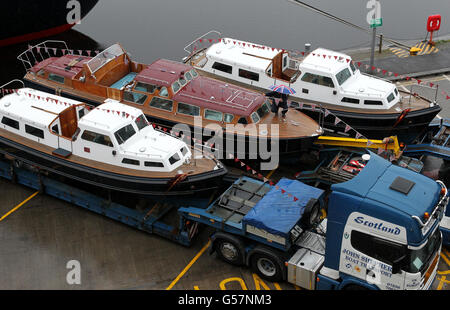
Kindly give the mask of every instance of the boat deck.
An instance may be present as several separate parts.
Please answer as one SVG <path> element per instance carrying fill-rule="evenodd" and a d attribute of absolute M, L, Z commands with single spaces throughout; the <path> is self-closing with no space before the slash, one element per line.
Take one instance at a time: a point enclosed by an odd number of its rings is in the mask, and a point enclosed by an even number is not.
<path fill-rule="evenodd" d="M 190 175 L 202 174 L 213 170 L 216 165 L 216 161 L 206 158 L 198 158 L 197 151 L 193 150 L 193 158 L 190 164 L 184 164 L 174 171 L 168 172 L 152 172 L 126 168 L 112 165 L 77 156 L 72 154 L 66 158 L 68 162 L 81 165 L 106 172 L 129 176 L 147 178 L 168 178 L 170 179 L 176 177 L 181 171 Z M 55 149 L 25 138 L 0 128 L 0 136 L 33 149 L 44 153 L 48 155 L 54 155 Z"/>

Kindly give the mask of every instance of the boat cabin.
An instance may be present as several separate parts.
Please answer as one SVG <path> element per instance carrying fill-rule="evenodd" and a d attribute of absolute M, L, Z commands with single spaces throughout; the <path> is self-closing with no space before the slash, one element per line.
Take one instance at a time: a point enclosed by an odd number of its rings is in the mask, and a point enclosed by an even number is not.
<path fill-rule="evenodd" d="M 145 171 L 171 172 L 190 161 L 192 154 L 189 147 L 182 141 L 169 135 L 157 131 L 150 125 L 141 110 L 120 103 L 114 100 L 109 99 L 103 104 L 93 109 L 80 102 L 45 93 L 31 89 L 25 88 L 19 90 L 14 94 L 3 97 L 0 101 L 0 120 L 2 129 L 27 139 L 37 142 L 44 147 L 49 147 L 53 149 L 53 155 L 68 158 L 73 155 L 87 159 L 116 166 Z"/>
<path fill-rule="evenodd" d="M 188 123 L 193 126 L 195 116 L 199 116 L 209 123 L 216 123 L 222 126 L 239 123 L 243 124 L 258 123 L 270 110 L 269 102 L 262 94 L 199 75 L 193 67 L 182 63 L 164 59 L 160 59 L 149 65 L 145 65 L 134 62 L 119 44 L 115 44 L 92 58 L 87 56 L 65 55 L 61 57 L 50 57 L 32 67 L 30 71 L 34 76 L 34 80 L 44 80 L 47 85 L 52 85 L 54 89 L 59 89 L 67 93 L 70 88 L 75 97 L 78 91 L 88 91 L 95 99 L 108 98 L 115 99 L 142 109 L 146 115 L 154 115 L 158 118 L 169 120 L 176 118 L 178 122 Z"/>
<path fill-rule="evenodd" d="M 225 38 L 205 49 L 200 51 L 188 58 L 194 67 L 207 73 L 267 91 L 271 85 L 287 85 L 295 90 L 296 94 L 292 95 L 291 99 L 303 99 L 308 101 L 326 103 L 341 107 L 367 109 L 388 110 L 398 103 L 401 97 L 395 85 L 388 81 L 363 74 L 356 68 L 348 55 L 320 48 L 317 49 L 305 57 L 286 51 L 263 46 L 248 42 Z"/>

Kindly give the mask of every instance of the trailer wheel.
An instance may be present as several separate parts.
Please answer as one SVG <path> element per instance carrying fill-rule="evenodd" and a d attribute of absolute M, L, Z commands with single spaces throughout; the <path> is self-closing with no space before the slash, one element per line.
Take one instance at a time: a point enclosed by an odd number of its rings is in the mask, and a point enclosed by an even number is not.
<path fill-rule="evenodd" d="M 232 236 L 222 236 L 214 241 L 214 248 L 219 258 L 230 264 L 238 266 L 242 265 L 244 261 L 244 247 L 241 240 Z"/>
<path fill-rule="evenodd" d="M 262 278 L 269 281 L 273 282 L 277 282 L 283 280 L 283 271 L 278 258 L 274 255 L 266 253 L 255 253 L 251 259 L 251 266 L 252 270 L 258 274 Z"/>

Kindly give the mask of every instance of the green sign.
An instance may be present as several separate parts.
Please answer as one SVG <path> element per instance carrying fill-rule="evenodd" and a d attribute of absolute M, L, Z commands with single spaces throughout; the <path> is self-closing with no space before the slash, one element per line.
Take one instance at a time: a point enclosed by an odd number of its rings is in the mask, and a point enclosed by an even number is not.
<path fill-rule="evenodd" d="M 378 18 L 376 19 L 372 19 L 370 24 L 370 28 L 376 28 L 382 26 L 383 22 L 382 23 L 382 18 Z"/>

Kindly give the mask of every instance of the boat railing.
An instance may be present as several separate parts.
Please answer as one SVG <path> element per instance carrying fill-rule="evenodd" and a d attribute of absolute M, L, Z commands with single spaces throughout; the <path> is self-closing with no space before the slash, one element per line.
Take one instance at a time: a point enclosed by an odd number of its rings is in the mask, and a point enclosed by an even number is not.
<path fill-rule="evenodd" d="M 390 83 L 392 83 L 392 81 L 388 80 L 389 79 L 383 78 L 378 76 L 365 73 L 364 72 L 360 72 L 361 74 L 369 77 L 374 78 Z"/>
<path fill-rule="evenodd" d="M 14 79 L 1 86 L 0 87 L 1 91 L 0 96 L 0 98 L 3 98 L 5 95 L 11 93 L 7 90 L 11 90 L 9 88 L 5 88 L 11 84 L 15 83 L 19 83 L 23 86 L 20 88 L 24 88 L 25 86 L 23 81 L 18 79 Z"/>
<path fill-rule="evenodd" d="M 206 48 L 212 45 L 212 43 L 218 39 L 220 39 L 222 34 L 219 31 L 213 30 L 210 31 L 197 38 L 190 43 L 186 46 L 184 47 L 184 51 L 189 54 L 188 55 L 185 59 L 191 57 L 194 53 Z"/>
<path fill-rule="evenodd" d="M 344 94 L 360 96 L 361 94 L 360 92 L 354 91 L 345 90 L 341 90 L 341 93 Z M 383 96 L 382 94 L 370 93 L 365 93 L 364 92 L 365 98 L 366 96 L 368 100 L 371 97 L 383 98 Z"/>
<path fill-rule="evenodd" d="M 432 87 L 427 85 L 421 84 L 411 84 L 410 87 L 409 92 L 407 91 L 405 92 L 409 93 L 408 100 L 409 105 L 411 105 L 411 101 L 412 97 L 419 97 L 430 102 L 431 105 L 436 105 L 437 103 L 438 92 L 439 90 L 439 85 L 436 85 L 436 87 Z M 420 95 L 413 90 L 417 90 L 419 89 L 429 89 L 434 91 L 434 100 L 429 99 L 424 96 Z"/>
<path fill-rule="evenodd" d="M 58 51 L 62 51 L 64 54 L 64 51 L 70 52 L 67 45 L 65 41 L 52 40 L 48 40 L 33 46 L 28 46 L 30 47 L 16 58 L 21 61 L 24 67 L 27 72 L 34 67 L 35 64 L 51 57 L 54 57 Z"/>

